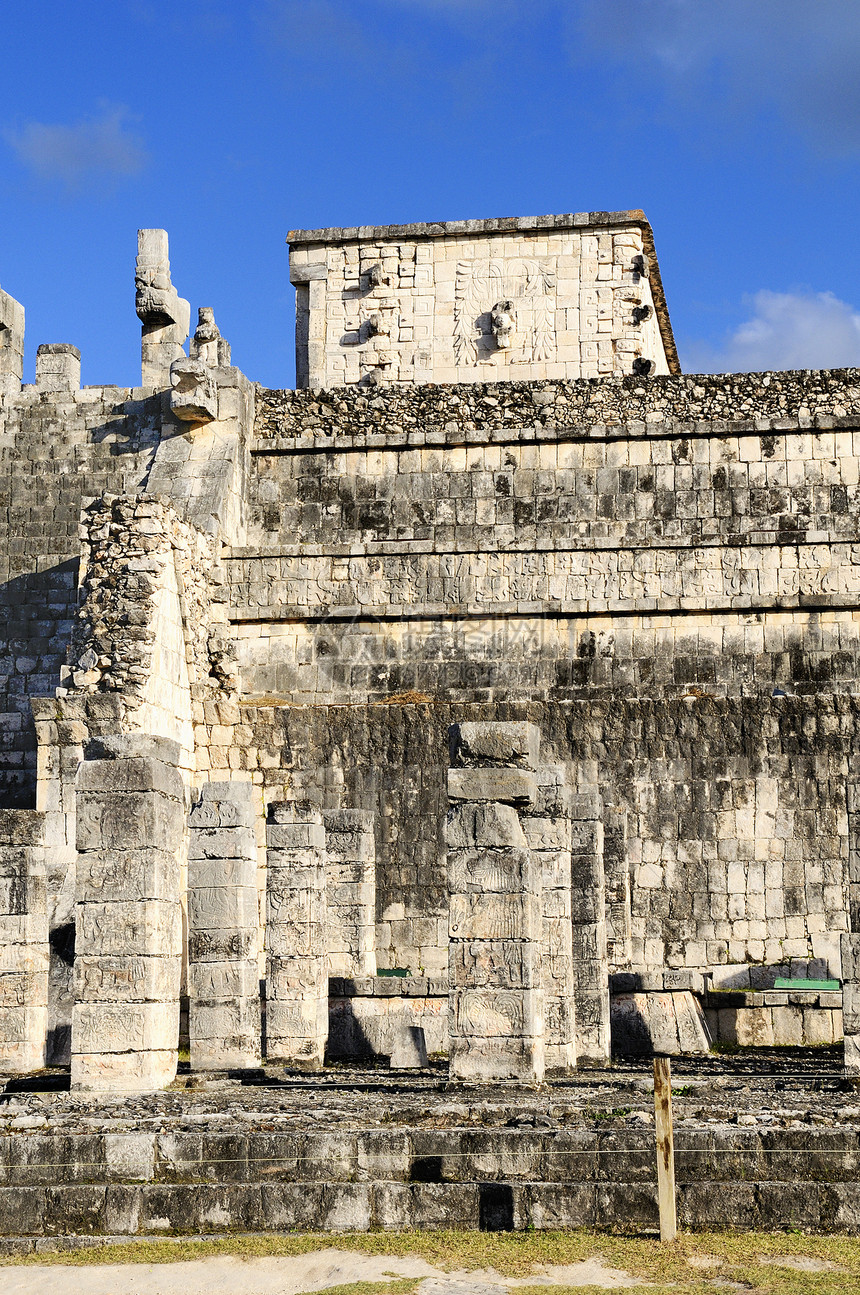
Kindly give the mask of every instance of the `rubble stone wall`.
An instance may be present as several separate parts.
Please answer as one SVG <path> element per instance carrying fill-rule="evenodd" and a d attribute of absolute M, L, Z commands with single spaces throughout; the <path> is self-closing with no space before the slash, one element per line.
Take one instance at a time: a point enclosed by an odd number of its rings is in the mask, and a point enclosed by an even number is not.
<path fill-rule="evenodd" d="M 0 678 L 0 805 L 26 808 L 35 806 L 36 744 L 29 698 L 53 696 L 72 630 L 77 593 L 78 535 L 82 497 L 136 490 L 145 479 L 159 442 L 163 397 L 145 391 L 111 387 L 92 387 L 51 392 L 28 388 L 0 399 Z"/>

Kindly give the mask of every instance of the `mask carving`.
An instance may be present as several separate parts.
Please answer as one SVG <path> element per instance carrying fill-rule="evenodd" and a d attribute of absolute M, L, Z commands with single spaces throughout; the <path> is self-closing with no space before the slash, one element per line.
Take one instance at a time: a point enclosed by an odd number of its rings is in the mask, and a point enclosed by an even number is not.
<path fill-rule="evenodd" d="M 513 300 L 507 299 L 495 304 L 491 313 L 491 325 L 494 338 L 498 349 L 503 350 L 510 349 L 512 342 L 512 336 L 516 323 L 516 316 Z"/>

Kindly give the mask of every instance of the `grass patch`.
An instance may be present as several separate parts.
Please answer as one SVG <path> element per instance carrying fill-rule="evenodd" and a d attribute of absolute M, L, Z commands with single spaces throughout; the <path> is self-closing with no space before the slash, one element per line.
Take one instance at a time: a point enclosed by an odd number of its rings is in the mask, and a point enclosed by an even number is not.
<path fill-rule="evenodd" d="M 648 1284 L 648 1295 L 703 1295 L 726 1290 L 726 1284 L 763 1295 L 855 1295 L 860 1287 L 860 1237 L 738 1232 L 682 1233 L 675 1244 L 665 1247 L 652 1237 L 607 1235 L 591 1231 L 496 1233 L 442 1231 L 425 1233 L 293 1234 L 224 1237 L 210 1240 L 176 1240 L 136 1241 L 62 1254 L 11 1257 L 0 1262 L 12 1265 L 48 1264 L 73 1266 L 125 1263 L 164 1264 L 228 1255 L 244 1258 L 299 1255 L 332 1248 L 372 1255 L 419 1256 L 440 1270 L 492 1268 L 503 1276 L 527 1278 L 541 1267 L 572 1264 L 598 1257 L 605 1266 L 622 1270 Z M 418 1283 L 412 1279 L 395 1279 L 388 1282 L 362 1282 L 330 1289 L 329 1295 L 410 1295 Z M 834 1269 L 817 1272 L 798 1271 L 766 1262 L 777 1257 L 806 1257 L 833 1265 Z M 584 1295 L 601 1287 L 551 1287 L 552 1295 Z M 548 1295 L 546 1286 L 515 1287 L 513 1295 Z"/>

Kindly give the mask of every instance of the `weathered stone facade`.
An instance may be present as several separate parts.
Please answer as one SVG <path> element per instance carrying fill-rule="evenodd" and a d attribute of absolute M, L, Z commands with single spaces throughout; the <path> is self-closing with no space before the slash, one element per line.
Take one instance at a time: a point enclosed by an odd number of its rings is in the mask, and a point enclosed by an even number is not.
<path fill-rule="evenodd" d="M 665 373 L 679 370 L 650 229 L 642 211 L 518 219 L 290 232 L 290 276 L 297 289 L 297 382 L 300 387 L 327 388 L 353 384 L 434 383 L 598 377 L 616 373 Z"/>
<path fill-rule="evenodd" d="M 385 1055 L 405 1067 L 447 1051 L 455 1078 L 525 1078 L 607 1060 L 612 1047 L 694 1052 L 707 1045 L 706 1022 L 722 1041 L 811 1043 L 841 1038 L 844 974 L 846 1061 L 860 1067 L 858 798 L 860 619 L 860 371 L 681 377 L 647 226 L 641 214 L 291 235 L 307 390 L 263 391 L 238 372 L 207 306 L 185 355 L 189 310 L 171 283 L 164 231 L 142 231 L 137 278 L 144 386 L 79 389 L 79 356 L 69 344 L 40 347 L 35 387 L 21 386 L 23 310 L 0 293 L 0 478 L 4 627 L 0 634 L 0 1013 L 0 1071 L 68 1060 L 80 1086 L 158 1087 L 175 1069 L 184 995 L 192 1065 L 201 1070 L 255 1066 L 261 1054 L 314 1068 L 329 1057 Z M 119 795 L 149 808 L 129 841 L 92 807 Z M 105 969 L 121 962 L 136 1042 L 124 1048 Z M 557 358 L 522 359 L 537 343 L 539 306 Z M 134 907 L 121 931 L 92 916 L 109 904 Z M 484 293 L 458 316 L 458 283 Z M 123 743 L 161 743 L 146 757 Z"/>

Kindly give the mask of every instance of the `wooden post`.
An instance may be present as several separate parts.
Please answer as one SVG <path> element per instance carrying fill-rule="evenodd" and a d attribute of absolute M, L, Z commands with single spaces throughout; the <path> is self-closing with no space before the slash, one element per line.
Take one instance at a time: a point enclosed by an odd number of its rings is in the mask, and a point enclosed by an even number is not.
<path fill-rule="evenodd" d="M 654 1056 L 654 1095 L 659 1217 L 661 1242 L 670 1242 L 676 1240 L 677 1226 L 671 1080 L 671 1064 L 668 1056 Z"/>

